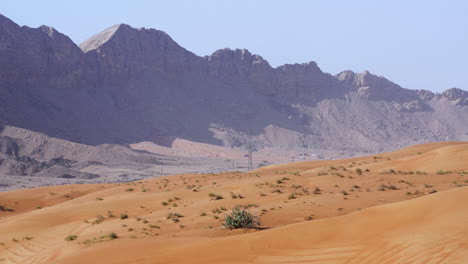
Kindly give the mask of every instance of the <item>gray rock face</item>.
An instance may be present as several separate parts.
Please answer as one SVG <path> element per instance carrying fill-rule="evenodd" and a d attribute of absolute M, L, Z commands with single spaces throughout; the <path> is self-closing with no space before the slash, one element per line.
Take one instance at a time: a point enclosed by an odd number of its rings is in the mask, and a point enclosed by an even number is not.
<path fill-rule="evenodd" d="M 458 88 L 452 88 L 445 91 L 437 97 L 445 99 L 452 102 L 456 105 L 463 106 L 468 106 L 468 92 L 460 89 Z"/>
<path fill-rule="evenodd" d="M 86 62 L 81 50 L 66 36 L 47 26 L 42 26 L 36 29 L 25 27 L 20 27 L 7 18 L 0 15 L 0 56 L 1 60 L 0 83 L 2 87 L 11 86 L 15 88 L 22 87 L 39 87 L 43 86 L 54 87 L 69 87 L 76 86 L 78 81 L 82 78 L 83 73 L 86 69 Z"/>
<path fill-rule="evenodd" d="M 196 141 L 229 146 L 246 145 L 249 133 L 253 135 L 256 146 L 289 148 L 300 147 L 364 151 L 382 151 L 417 143 L 442 140 L 468 140 L 468 97 L 466 91 L 454 88 L 439 94 L 424 90 L 412 90 L 404 88 L 384 78 L 367 72 L 361 73 L 345 71 L 335 76 L 323 72 L 315 62 L 285 65 L 274 68 L 260 56 L 243 49 L 221 49 L 208 56 L 200 57 L 181 47 L 164 32 L 152 29 L 136 29 L 124 24 L 116 25 L 92 37 L 78 47 L 66 36 L 49 27 L 43 26 L 36 29 L 20 27 L 7 18 L 0 15 L 0 124 L 25 128 L 59 138 L 92 145 L 107 143 L 125 144 L 143 141 L 149 141 L 168 146 L 175 137 Z M 11 145 L 0 145 L 0 149 L 14 150 Z"/>
<path fill-rule="evenodd" d="M 160 73 L 167 75 L 176 75 L 184 72 L 199 71 L 202 63 L 203 59 L 188 51 L 181 47 L 175 42 L 164 32 L 153 29 L 136 29 L 124 24 L 120 24 L 112 27 L 92 37 L 80 45 L 88 60 L 93 62 L 100 74 L 100 80 L 113 81 L 129 80 L 136 78 L 145 73 L 153 74 Z"/>
<path fill-rule="evenodd" d="M 362 98 L 370 100 L 384 100 L 405 101 L 417 98 L 417 91 L 413 90 L 405 89 L 383 77 L 374 75 L 366 71 L 362 73 L 355 73 L 351 71 L 344 71 L 337 75 L 337 78 L 351 87 L 358 92 L 358 95 Z"/>

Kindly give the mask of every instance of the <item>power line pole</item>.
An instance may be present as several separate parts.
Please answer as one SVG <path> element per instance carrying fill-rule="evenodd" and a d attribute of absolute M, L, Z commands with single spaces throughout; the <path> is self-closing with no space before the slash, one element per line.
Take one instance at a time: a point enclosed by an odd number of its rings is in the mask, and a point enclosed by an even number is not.
<path fill-rule="evenodd" d="M 254 170 L 253 169 L 253 163 L 252 154 L 253 150 L 252 152 L 253 147 L 252 142 L 252 137 L 250 133 L 249 134 L 248 152 L 247 156 L 248 158 L 248 171 Z"/>

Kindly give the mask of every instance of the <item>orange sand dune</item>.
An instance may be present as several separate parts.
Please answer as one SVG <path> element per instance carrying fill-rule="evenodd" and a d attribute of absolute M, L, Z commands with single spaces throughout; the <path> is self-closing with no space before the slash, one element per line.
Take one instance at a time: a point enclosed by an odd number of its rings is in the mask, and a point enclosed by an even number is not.
<path fill-rule="evenodd" d="M 363 162 L 360 167 L 362 168 L 377 169 L 381 171 L 392 169 L 395 170 L 402 170 L 406 171 L 415 170 L 430 172 L 436 172 L 440 170 L 452 170 L 459 171 L 468 170 L 468 142 L 436 142 L 408 147 L 397 151 L 380 154 L 368 157 L 362 157 L 338 160 L 310 161 L 270 166 L 256 170 L 262 172 L 267 172 L 283 170 L 288 171 L 303 171 L 312 170 L 328 166 L 333 166 Z"/>
<path fill-rule="evenodd" d="M 335 263 L 339 264 L 392 263 L 441 263 L 460 264 L 468 262 L 468 207 L 465 203 L 468 199 L 468 187 L 465 187 L 408 201 L 375 207 L 344 216 L 291 225 L 261 232 L 224 238 L 194 241 L 188 239 L 181 244 L 171 239 L 166 245 L 148 240 L 135 242 L 122 240 L 112 244 L 101 245 L 87 251 L 86 255 L 73 253 L 56 263 L 234 263 Z"/>
<path fill-rule="evenodd" d="M 343 160 L 304 162 L 266 167 L 249 173 L 233 172 L 214 174 L 192 174 L 168 176 L 124 184 L 72 185 L 22 190 L 0 193 L 0 260 L 0 264 L 7 263 L 348 263 L 467 263 L 468 230 L 468 169 L 468 142 L 445 142 L 421 145 L 373 156 Z M 222 217 L 237 205 L 242 205 L 260 217 L 262 230 L 228 230 L 222 227 Z M 181 215 L 175 220 L 167 217 L 171 212 Z M 118 235 L 117 240 L 107 236 L 113 232 Z M 222 199 L 214 199 L 210 193 L 221 195 Z"/>

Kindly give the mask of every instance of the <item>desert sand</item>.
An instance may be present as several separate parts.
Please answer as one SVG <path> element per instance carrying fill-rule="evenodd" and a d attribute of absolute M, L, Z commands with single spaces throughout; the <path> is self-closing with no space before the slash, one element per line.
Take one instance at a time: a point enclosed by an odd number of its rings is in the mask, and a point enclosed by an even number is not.
<path fill-rule="evenodd" d="M 415 146 L 388 153 L 344 160 L 310 161 L 265 167 L 248 173 L 230 172 L 211 174 L 189 174 L 166 176 L 122 184 L 69 185 L 20 190 L 0 193 L 0 263 L 347 263 L 468 263 L 468 142 L 443 142 Z M 223 217 L 236 205 L 241 205 L 259 216 L 261 228 L 257 230 L 229 230 L 222 227 Z M 212 195 L 220 195 L 222 199 L 215 199 Z M 110 236 L 114 232 L 118 238 Z"/>

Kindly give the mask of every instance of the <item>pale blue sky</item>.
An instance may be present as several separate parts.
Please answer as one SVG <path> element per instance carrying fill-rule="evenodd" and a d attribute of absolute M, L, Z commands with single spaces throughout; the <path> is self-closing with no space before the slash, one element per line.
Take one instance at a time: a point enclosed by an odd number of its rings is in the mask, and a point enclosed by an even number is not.
<path fill-rule="evenodd" d="M 0 13 L 21 25 L 35 27 L 45 24 L 53 27 L 67 35 L 78 44 L 87 38 L 115 24 L 126 23 L 134 27 L 155 28 L 166 32 L 183 47 L 201 56 L 210 54 L 219 48 L 245 48 L 265 58 L 273 66 L 289 63 L 316 61 L 323 71 L 334 74 L 347 69 L 359 72 L 366 70 L 385 77 L 407 88 L 439 91 L 456 86 L 468 91 L 468 1 L 442 0 L 438 1 L 428 0 L 356 0 L 352 1 L 344 0 L 291 0 L 287 1 L 263 0 L 210 0 L 186 1 L 180 0 L 152 1 L 84 0 L 76 1 L 54 0 L 1 0 Z"/>

